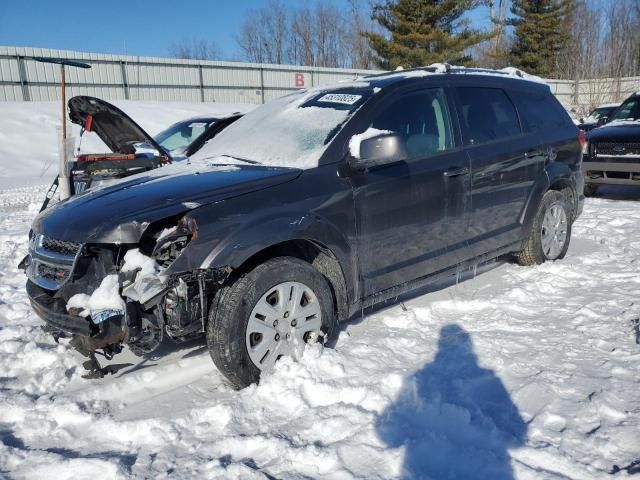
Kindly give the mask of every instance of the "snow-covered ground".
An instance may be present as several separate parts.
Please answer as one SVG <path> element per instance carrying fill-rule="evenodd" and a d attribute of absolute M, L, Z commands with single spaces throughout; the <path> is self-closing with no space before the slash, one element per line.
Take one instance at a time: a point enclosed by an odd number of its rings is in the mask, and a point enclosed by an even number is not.
<path fill-rule="evenodd" d="M 213 365 L 203 341 L 180 345 L 166 344 L 145 359 L 126 352 L 109 362 L 117 372 L 98 381 L 81 379 L 83 359 L 62 341 L 59 346 L 40 330 L 41 321 L 31 312 L 24 289 L 25 278 L 16 266 L 26 253 L 28 227 L 38 208 L 45 188 L 15 184 L 13 189 L 0 191 L 0 478 L 243 478 L 306 478 L 553 479 L 627 478 L 640 468 L 640 188 L 603 188 L 603 195 L 588 199 L 582 217 L 575 223 L 571 246 L 564 261 L 526 268 L 498 261 L 449 283 L 343 324 L 334 348 L 309 347 L 299 362 L 284 358 L 260 384 L 238 392 L 227 387 Z M 7 122 L 2 110 L 0 124 Z"/>

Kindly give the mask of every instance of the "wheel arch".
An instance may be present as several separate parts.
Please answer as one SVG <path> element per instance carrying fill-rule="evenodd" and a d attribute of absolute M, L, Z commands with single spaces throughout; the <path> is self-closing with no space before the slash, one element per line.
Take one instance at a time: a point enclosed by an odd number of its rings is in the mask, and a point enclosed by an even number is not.
<path fill-rule="evenodd" d="M 271 259 L 283 256 L 288 256 L 300 259 L 308 263 L 327 279 L 332 292 L 335 310 L 338 319 L 347 318 L 349 301 L 345 276 L 341 263 L 331 249 L 318 241 L 305 238 L 292 238 L 262 248 L 246 258 L 234 268 L 231 279 L 236 278 L 251 270 L 257 266 Z"/>
<path fill-rule="evenodd" d="M 531 190 L 521 216 L 521 223 L 527 233 L 538 210 L 541 201 L 545 193 L 550 190 L 554 190 L 564 192 L 571 209 L 572 218 L 576 217 L 578 209 L 578 194 L 572 178 L 572 172 L 568 165 L 561 162 L 556 162 L 547 166 L 544 171 L 538 178 Z"/>

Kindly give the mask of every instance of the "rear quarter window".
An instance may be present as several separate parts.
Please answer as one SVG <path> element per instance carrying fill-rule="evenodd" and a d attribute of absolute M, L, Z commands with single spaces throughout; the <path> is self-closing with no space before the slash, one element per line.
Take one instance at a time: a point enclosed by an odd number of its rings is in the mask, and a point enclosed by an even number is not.
<path fill-rule="evenodd" d="M 526 132 L 531 132 L 547 130 L 554 130 L 560 128 L 568 128 L 573 126 L 571 119 L 560 103 L 550 94 L 515 90 L 509 92 L 519 112 L 523 127 Z"/>
<path fill-rule="evenodd" d="M 458 87 L 457 92 L 460 105 L 459 109 L 464 131 L 463 135 L 465 144 L 472 145 L 488 142 L 520 134 L 521 129 L 516 109 L 504 90 L 497 88 L 473 87 Z"/>

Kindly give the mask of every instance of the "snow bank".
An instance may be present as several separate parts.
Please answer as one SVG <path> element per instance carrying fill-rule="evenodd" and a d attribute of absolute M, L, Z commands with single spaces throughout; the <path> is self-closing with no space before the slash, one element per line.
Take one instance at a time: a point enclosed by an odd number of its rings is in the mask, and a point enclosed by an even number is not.
<path fill-rule="evenodd" d="M 2 102 L 0 109 L 0 190 L 17 187 L 50 184 L 57 173 L 58 150 L 57 129 L 61 126 L 60 111 L 60 102 Z M 123 101 L 111 102 L 121 109 L 142 126 L 149 134 L 154 135 L 167 127 L 174 122 L 198 115 L 211 114 L 225 115 L 238 111 L 249 111 L 253 105 L 206 103 L 182 103 Z M 100 153 L 110 151 L 93 132 L 83 135 L 81 152 L 86 153 Z M 80 128 L 68 122 L 77 138 Z"/>
<path fill-rule="evenodd" d="M 474 279 L 471 271 L 459 277 L 464 280 L 390 308 L 368 313 L 365 319 L 342 325 L 335 348 L 307 347 L 299 361 L 284 358 L 260 384 L 236 393 L 227 386 L 213 365 L 204 342 L 163 345 L 160 350 L 139 360 L 127 351 L 110 362 L 118 373 L 91 382 L 81 379 L 83 358 L 71 350 L 63 339 L 58 346 L 40 328 L 41 322 L 32 311 L 24 290 L 24 276 L 15 267 L 27 250 L 27 231 L 34 214 L 24 202 L 32 194 L 22 188 L 0 213 L 0 474 L 12 478 L 162 478 L 166 476 L 209 478 L 315 478 L 358 479 L 429 478 L 600 479 L 619 469 L 615 478 L 633 478 L 627 471 L 640 454 L 640 357 L 637 294 L 639 288 L 640 230 L 639 189 L 601 189 L 605 198 L 590 198 L 574 228 L 571 246 L 565 260 L 529 268 L 493 263 Z"/>
<path fill-rule="evenodd" d="M 370 126 L 364 133 L 353 135 L 349 141 L 349 147 L 350 153 L 355 159 L 360 159 L 360 148 L 361 142 L 367 139 L 375 137 L 380 135 L 394 133 L 388 130 L 381 130 L 371 127 Z"/>

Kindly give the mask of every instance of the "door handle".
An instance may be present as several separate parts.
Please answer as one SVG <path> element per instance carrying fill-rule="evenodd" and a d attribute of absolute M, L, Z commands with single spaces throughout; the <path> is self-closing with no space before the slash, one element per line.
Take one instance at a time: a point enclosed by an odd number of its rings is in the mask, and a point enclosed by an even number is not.
<path fill-rule="evenodd" d="M 446 177 L 453 177 L 458 176 L 465 175 L 469 173 L 469 169 L 466 167 L 455 167 L 448 170 L 444 171 L 443 175 Z"/>
<path fill-rule="evenodd" d="M 540 150 L 530 150 L 524 153 L 524 155 L 525 158 L 531 158 L 541 156 L 543 155 L 543 152 Z"/>

